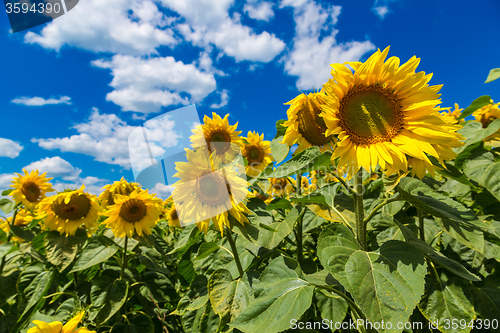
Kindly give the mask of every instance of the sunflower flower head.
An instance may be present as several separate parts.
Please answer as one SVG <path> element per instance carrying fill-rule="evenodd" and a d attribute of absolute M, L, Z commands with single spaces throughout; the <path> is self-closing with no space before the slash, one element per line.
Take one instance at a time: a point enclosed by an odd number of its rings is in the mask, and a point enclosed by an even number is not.
<path fill-rule="evenodd" d="M 181 223 L 180 223 L 178 214 L 177 210 L 174 205 L 172 196 L 171 196 L 165 200 L 164 211 L 164 216 L 168 223 L 170 227 L 181 227 Z"/>
<path fill-rule="evenodd" d="M 15 218 L 14 225 L 23 227 L 27 225 L 33 221 L 34 217 L 31 211 L 24 209 L 20 209 L 17 213 Z M 7 234 L 10 230 L 10 226 L 12 222 L 13 217 L 8 217 L 6 218 L 0 217 L 0 229 L 4 231 Z M 11 237 L 11 241 L 15 242 L 20 243 L 24 241 L 22 238 L 16 237 Z"/>
<path fill-rule="evenodd" d="M 124 195 L 116 194 L 114 199 L 115 203 L 107 208 L 103 215 L 109 217 L 102 223 L 106 226 L 111 229 L 116 237 L 133 237 L 135 233 L 139 236 L 151 234 L 151 229 L 155 227 L 158 220 L 162 212 L 162 200 L 153 195 L 149 194 L 147 189 L 143 190 L 135 190 L 128 195 Z"/>
<path fill-rule="evenodd" d="M 18 174 L 12 181 L 13 185 L 9 185 L 15 189 L 10 194 L 16 203 L 22 202 L 22 203 L 26 209 L 33 210 L 36 206 L 46 195 L 46 193 L 54 191 L 51 184 L 49 182 L 53 178 L 47 178 L 45 173 L 40 175 L 38 170 L 33 170 L 29 172 L 23 168 L 24 175 Z"/>
<path fill-rule="evenodd" d="M 325 94 L 321 92 L 306 95 L 302 93 L 289 102 L 285 104 L 290 106 L 287 112 L 288 119 L 282 125 L 287 128 L 282 142 L 291 146 L 298 143 L 298 147 L 294 153 L 297 153 L 310 147 L 315 146 L 319 147 L 321 151 L 331 150 L 335 143 L 335 139 L 333 135 L 325 135 L 327 128 L 321 114 L 321 108 L 325 101 Z"/>
<path fill-rule="evenodd" d="M 453 124 L 462 123 L 466 121 L 463 119 L 458 119 L 460 116 L 463 109 L 464 108 L 459 108 L 458 104 L 456 102 L 454 106 L 456 108 L 452 111 L 451 109 L 446 109 L 441 112 L 441 114 L 445 119 L 448 123 Z"/>
<path fill-rule="evenodd" d="M 259 135 L 258 133 L 249 131 L 245 141 L 247 142 L 244 146 L 242 151 L 243 155 L 247 160 L 248 164 L 246 168 L 246 174 L 253 177 L 258 176 L 274 159 L 271 154 L 270 141 L 264 141 L 264 134 Z"/>
<path fill-rule="evenodd" d="M 128 182 L 122 177 L 120 181 L 116 181 L 112 184 L 109 184 L 103 187 L 104 191 L 100 194 L 98 198 L 101 203 L 101 207 L 105 208 L 109 205 L 114 205 L 114 199 L 116 195 L 126 195 L 124 196 L 130 195 L 133 191 L 142 189 L 141 188 L 140 184 L 133 182 Z"/>
<path fill-rule="evenodd" d="M 245 177 L 243 160 L 236 161 L 229 164 L 224 164 L 220 155 L 201 148 L 194 150 L 186 150 L 187 162 L 176 162 L 177 173 L 173 176 L 180 178 L 174 185 L 174 189 L 172 195 L 177 214 L 183 224 L 196 223 L 199 229 L 207 233 L 211 221 L 223 236 L 224 227 L 233 228 L 232 220 L 242 224 L 249 221 L 245 215 L 250 212 L 245 203 L 247 198 L 250 194 L 247 189 L 248 185 Z"/>
<path fill-rule="evenodd" d="M 84 327 L 80 328 L 76 328 L 81 321 L 85 313 L 84 311 L 79 313 L 64 325 L 60 322 L 56 321 L 49 323 L 43 321 L 37 320 L 32 321 L 36 326 L 29 329 L 26 333 L 96 333 L 96 331 L 91 331 Z"/>
<path fill-rule="evenodd" d="M 332 155 L 333 160 L 338 160 L 338 166 L 342 167 L 347 166 L 349 178 L 361 167 L 370 172 L 378 165 L 389 175 L 401 171 L 405 172 L 411 166 L 411 172 L 422 178 L 426 171 L 433 172 L 435 167 L 429 157 L 434 157 L 444 168 L 444 159 L 455 156 L 451 148 L 460 146 L 461 135 L 456 132 L 461 126 L 447 123 L 440 114 L 437 105 L 441 103 L 438 92 L 442 86 L 428 86 L 432 75 L 421 72 L 415 72 L 420 60 L 414 56 L 407 62 L 400 66 L 400 58 L 392 57 L 385 61 L 389 51 L 388 47 L 382 51 L 378 50 L 364 62 L 352 62 L 332 65 L 332 78 L 323 86 L 326 96 L 322 116 L 328 129 L 325 134 L 338 136 L 338 142 Z"/>
<path fill-rule="evenodd" d="M 500 103 L 493 103 L 493 100 L 490 100 L 490 104 L 487 105 L 473 112 L 473 116 L 475 117 L 475 120 L 481 123 L 483 128 L 487 128 L 491 123 L 497 119 L 500 119 Z M 484 139 L 484 141 L 495 146 L 500 146 L 500 130 L 491 135 Z"/>
<path fill-rule="evenodd" d="M 241 149 L 243 146 L 243 140 L 239 135 L 242 131 L 236 131 L 238 123 L 229 126 L 228 114 L 223 118 L 214 112 L 212 118 L 205 115 L 203 120 L 204 124 L 198 126 L 193 129 L 193 134 L 190 138 L 192 145 L 195 149 L 208 146 L 209 151 L 216 154 L 222 161 L 231 161 L 241 153 Z"/>
<path fill-rule="evenodd" d="M 270 178 L 270 186 L 268 190 L 268 194 L 271 196 L 276 197 L 285 197 L 289 195 L 295 191 L 295 183 L 296 183 L 294 179 L 288 177 L 285 177 L 281 178 Z"/>
<path fill-rule="evenodd" d="M 84 192 L 85 187 L 84 185 L 79 189 L 60 193 L 42 200 L 37 207 L 36 219 L 43 219 L 42 228 L 45 229 L 57 231 L 61 234 L 71 235 L 75 235 L 77 229 L 84 225 L 88 233 L 93 232 L 97 226 L 98 213 L 100 208 L 97 202 L 97 197 L 88 193 Z"/>

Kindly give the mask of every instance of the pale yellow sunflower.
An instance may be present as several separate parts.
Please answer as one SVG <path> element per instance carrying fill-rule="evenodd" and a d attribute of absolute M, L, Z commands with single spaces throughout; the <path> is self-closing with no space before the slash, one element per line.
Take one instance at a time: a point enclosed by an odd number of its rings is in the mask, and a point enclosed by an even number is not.
<path fill-rule="evenodd" d="M 370 172 L 378 165 L 389 175 L 401 171 L 405 172 L 410 164 L 412 173 L 420 177 L 427 171 L 431 172 L 435 169 L 428 156 L 434 156 L 443 167 L 445 156 L 455 156 L 451 148 L 461 146 L 460 135 L 456 132 L 461 126 L 447 123 L 440 114 L 437 105 L 441 103 L 438 92 L 442 86 L 429 86 L 428 83 L 433 75 L 422 72 L 414 73 L 421 59 L 414 57 L 400 67 L 400 58 L 392 57 L 385 62 L 389 50 L 388 46 L 384 51 L 377 50 L 365 63 L 353 62 L 332 65 L 332 78 L 323 87 L 326 95 L 322 116 L 328 129 L 324 135 L 336 135 L 339 141 L 333 152 L 332 159 L 338 159 L 338 166 L 347 166 L 349 177 L 361 167 Z M 353 73 L 346 65 L 354 69 Z"/>
<path fill-rule="evenodd" d="M 14 225 L 23 227 L 27 225 L 33 221 L 34 217 L 31 211 L 24 209 L 20 209 L 17 213 L 15 218 Z M 4 231 L 7 235 L 10 230 L 10 226 L 12 223 L 12 217 L 5 218 L 0 216 L 0 229 Z M 24 241 L 22 238 L 16 237 L 15 236 L 11 238 L 11 241 L 20 243 Z"/>
<path fill-rule="evenodd" d="M 23 168 L 24 175 L 16 173 L 19 176 L 12 180 L 13 185 L 9 185 L 15 189 L 10 194 L 16 203 L 22 202 L 22 203 L 26 209 L 33 210 L 42 199 L 46 197 L 46 193 L 54 191 L 51 184 L 49 182 L 53 178 L 47 178 L 45 173 L 39 175 L 39 170 L 33 170 L 29 172 Z"/>
<path fill-rule="evenodd" d="M 249 221 L 244 214 L 250 213 L 245 203 L 250 194 L 248 190 L 248 184 L 245 177 L 241 177 L 240 169 L 244 170 L 244 165 L 239 167 L 232 164 L 224 166 L 219 155 L 208 152 L 205 148 L 196 150 L 186 150 L 187 162 L 176 162 L 176 168 L 177 172 L 174 176 L 181 179 L 173 185 L 174 189 L 172 195 L 177 212 L 183 224 L 196 223 L 199 229 L 207 234 L 210 221 L 210 219 L 223 236 L 224 226 L 231 228 L 229 213 L 237 221 L 242 224 Z"/>
<path fill-rule="evenodd" d="M 320 115 L 321 113 L 321 107 L 325 101 L 325 95 L 322 91 L 317 93 L 310 93 L 309 95 L 301 94 L 296 97 L 284 105 L 291 105 L 287 111 L 288 120 L 282 124 L 287 128 L 282 142 L 291 146 L 298 143 L 298 148 L 294 151 L 297 153 L 310 147 L 315 146 L 319 147 L 321 151 L 331 150 L 335 143 L 335 139 L 333 135 L 325 135 L 327 128 L 323 119 Z"/>
<path fill-rule="evenodd" d="M 267 193 L 271 196 L 276 197 L 285 197 L 289 195 L 295 191 L 295 187 L 296 181 L 293 179 L 288 177 L 284 177 L 282 178 L 271 178 L 269 179 L 270 183 L 270 186 Z"/>
<path fill-rule="evenodd" d="M 244 145 L 242 152 L 244 157 L 247 159 L 248 163 L 246 170 L 246 174 L 252 177 L 258 176 L 274 159 L 271 154 L 270 141 L 264 141 L 264 134 L 259 135 L 258 133 L 249 131 L 246 140 L 248 143 Z"/>
<path fill-rule="evenodd" d="M 127 195 L 115 194 L 113 205 L 108 206 L 103 215 L 109 217 L 102 223 L 106 226 L 111 229 L 116 237 L 133 237 L 135 232 L 138 236 L 151 234 L 151 229 L 155 227 L 162 212 L 163 201 L 154 195 L 149 194 L 147 189 L 143 190 L 138 189 Z"/>
<path fill-rule="evenodd" d="M 45 229 L 57 231 L 61 234 L 71 235 L 75 235 L 77 229 L 83 225 L 87 228 L 87 233 L 91 233 L 96 229 L 97 225 L 98 213 L 100 208 L 97 202 L 97 197 L 88 193 L 84 192 L 85 187 L 83 184 L 80 189 L 59 193 L 58 194 L 44 199 L 38 204 L 36 218 L 43 220 L 42 229 Z"/>
<path fill-rule="evenodd" d="M 448 108 L 444 110 L 441 114 L 445 119 L 448 123 L 453 124 L 462 123 L 466 120 L 462 119 L 457 119 L 460 117 L 462 109 L 464 108 L 459 108 L 458 104 L 456 102 L 454 106 L 456 108 L 452 111 Z"/>
<path fill-rule="evenodd" d="M 500 118 L 500 103 L 493 103 L 493 100 L 490 100 L 491 103 L 473 112 L 473 117 L 474 115 L 476 121 L 481 122 L 483 128 L 487 128 L 493 121 Z M 485 142 L 498 142 L 500 139 L 500 130 L 484 139 Z"/>
<path fill-rule="evenodd" d="M 123 195 L 130 195 L 133 191 L 142 189 L 140 184 L 133 182 L 129 182 L 122 177 L 120 181 L 116 181 L 112 184 L 109 184 L 103 187 L 104 191 L 100 194 L 98 198 L 100 202 L 102 207 L 105 208 L 109 205 L 114 205 L 114 198 L 116 194 Z"/>
<path fill-rule="evenodd" d="M 222 118 L 214 112 L 213 115 L 213 119 L 205 115 L 203 120 L 204 124 L 197 126 L 193 129 L 193 134 L 190 138 L 193 148 L 198 149 L 201 147 L 208 147 L 209 151 L 216 154 L 220 158 L 222 162 L 232 161 L 241 154 L 241 150 L 243 147 L 243 140 L 239 135 L 242 131 L 236 131 L 238 123 L 229 126 L 228 118 L 229 114 Z"/>
<path fill-rule="evenodd" d="M 64 325 L 60 322 L 56 321 L 49 323 L 43 321 L 37 320 L 32 321 L 36 326 L 29 329 L 26 333 L 96 333 L 96 331 L 91 331 L 84 327 L 80 328 L 76 328 L 82 319 L 84 315 L 85 311 L 82 311 Z"/>

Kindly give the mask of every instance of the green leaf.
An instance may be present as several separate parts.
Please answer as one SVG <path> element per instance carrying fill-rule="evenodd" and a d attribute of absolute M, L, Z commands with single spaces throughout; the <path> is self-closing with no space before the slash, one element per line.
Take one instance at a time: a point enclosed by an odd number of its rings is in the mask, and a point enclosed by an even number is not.
<path fill-rule="evenodd" d="M 426 265 L 423 255 L 410 244 L 399 241 L 388 241 L 381 246 L 379 253 L 363 251 L 349 229 L 343 225 L 335 224 L 324 230 L 320 236 L 318 243 L 318 256 L 323 265 L 344 287 L 352 296 L 357 304 L 370 322 L 391 322 L 393 327 L 396 327 L 398 322 L 404 322 L 408 320 L 424 291 L 424 283 L 426 272 Z M 402 332 L 386 329 L 379 332 Z"/>
<path fill-rule="evenodd" d="M 462 112 L 458 119 L 463 119 L 470 115 L 475 111 L 486 105 L 490 104 L 491 97 L 487 95 L 484 95 L 474 100 L 469 107 L 465 108 Z"/>
<path fill-rule="evenodd" d="M 281 137 L 279 136 L 284 136 L 286 132 L 286 127 L 283 126 L 283 122 L 284 123 L 287 121 L 283 119 L 276 121 L 276 127 L 277 133 L 275 137 L 276 138 Z"/>
<path fill-rule="evenodd" d="M 105 236 L 100 235 L 100 236 L 90 238 L 87 244 L 81 253 L 70 273 L 84 270 L 100 263 L 104 262 L 113 256 L 118 250 L 119 246 Z"/>
<path fill-rule="evenodd" d="M 474 308 L 471 302 L 472 296 L 468 290 L 470 289 L 470 282 L 457 278 L 453 277 L 447 280 L 436 281 L 428 276 L 426 283 L 426 292 L 418 306 L 424 317 L 432 323 L 438 323 L 439 331 L 445 333 L 466 333 L 470 332 L 471 328 L 466 326 L 465 328 L 460 327 L 453 329 L 451 325 L 452 321 L 457 321 L 464 320 L 468 323 L 475 319 L 475 315 Z"/>
<path fill-rule="evenodd" d="M 482 141 L 491 135 L 497 132 L 500 128 L 500 119 L 497 119 L 489 124 L 487 128 L 482 128 L 482 124 L 480 122 L 472 121 L 465 123 L 462 129 L 458 130 L 457 132 L 463 135 L 467 139 L 464 144 L 464 145 L 456 149 L 456 153 L 459 155 L 455 158 L 461 162 L 455 165 L 459 167 L 463 159 L 471 155 L 475 147 L 479 145 Z"/>
<path fill-rule="evenodd" d="M 495 162 L 493 154 L 489 153 L 483 154 L 476 158 L 469 160 L 465 161 L 463 165 L 463 170 L 465 175 L 485 188 L 498 200 L 500 201 L 500 162 Z"/>
<path fill-rule="evenodd" d="M 316 301 L 316 305 L 320 313 L 322 318 L 334 323 L 339 323 L 343 321 L 347 313 L 348 305 L 346 301 L 341 297 L 325 290 L 319 290 L 315 295 Z"/>
<path fill-rule="evenodd" d="M 128 281 L 117 279 L 119 280 L 114 280 L 108 276 L 101 276 L 93 281 L 91 292 L 92 308 L 98 311 L 91 312 L 90 320 L 95 320 L 101 324 L 103 324 L 115 314 L 124 304 L 128 294 Z"/>
<path fill-rule="evenodd" d="M 300 152 L 294 156 L 288 161 L 284 163 L 273 171 L 267 174 L 262 175 L 266 177 L 279 178 L 285 177 L 299 173 L 302 173 L 321 168 L 328 170 L 329 164 L 330 164 L 331 152 L 329 151 L 322 153 L 318 147 L 311 147 L 307 149 Z"/>
<path fill-rule="evenodd" d="M 8 195 L 13 191 L 15 190 L 13 189 L 8 189 L 3 191 L 2 191 L 1 195 L 3 196 L 7 196 Z"/>
<path fill-rule="evenodd" d="M 13 210 L 14 206 L 15 205 L 13 201 L 9 200 L 10 199 L 2 198 L 4 199 L 0 199 L 0 208 L 5 214 L 9 214 Z"/>
<path fill-rule="evenodd" d="M 74 236 L 61 235 L 58 231 L 52 231 L 48 232 L 45 238 L 44 243 L 47 259 L 49 262 L 58 267 L 58 270 L 61 272 L 69 266 L 74 260 L 79 250 L 81 249 L 87 238 L 86 232 L 82 229 L 78 229 Z"/>
<path fill-rule="evenodd" d="M 270 146 L 272 155 L 276 162 L 277 163 L 279 163 L 283 161 L 288 155 L 289 151 L 289 147 L 287 144 L 281 143 L 283 139 L 283 136 L 279 136 L 272 140 Z"/>
<path fill-rule="evenodd" d="M 37 306 L 43 299 L 43 298 L 47 293 L 52 282 L 54 274 L 52 270 L 48 271 L 43 271 L 35 277 L 24 291 L 25 295 L 29 297 L 28 302 L 24 311 L 21 316 L 22 317 L 26 314 L 33 310 L 37 311 L 36 310 Z"/>
<path fill-rule="evenodd" d="M 488 83 L 493 81 L 499 78 L 500 78 L 500 68 L 494 68 L 496 69 L 491 69 L 487 78 L 485 82 L 483 83 Z"/>
<path fill-rule="evenodd" d="M 174 288 L 169 278 L 165 275 L 161 273 L 152 271 L 147 271 L 141 275 L 145 284 L 140 286 L 140 292 L 145 298 L 149 300 L 152 298 L 157 302 L 161 302 L 174 301 L 178 299 Z"/>
<path fill-rule="evenodd" d="M 417 208 L 419 208 L 429 213 L 434 216 L 458 222 L 466 225 L 487 228 L 488 226 L 475 215 L 473 211 L 465 207 L 458 202 L 432 189 L 422 181 L 414 178 L 405 177 L 401 179 L 398 187 L 403 199 Z"/>
<path fill-rule="evenodd" d="M 231 327 L 236 328 L 245 333 L 263 332 L 270 333 L 275 333 L 283 331 L 290 328 L 290 321 L 293 319 L 299 319 L 310 306 L 313 298 L 314 287 L 302 278 L 302 273 L 296 261 L 292 259 L 279 257 L 270 262 L 262 274 L 260 282 L 257 287 L 262 289 L 256 299 L 252 301 L 236 320 L 230 323 Z"/>
<path fill-rule="evenodd" d="M 422 251 L 423 254 L 434 262 L 437 263 L 449 271 L 467 280 L 474 281 L 482 281 L 479 277 L 472 273 L 467 270 L 463 265 L 456 261 L 445 256 L 420 239 L 419 239 L 405 226 L 396 220 L 395 221 L 401 230 L 407 242 L 408 242 L 417 248 Z"/>
<path fill-rule="evenodd" d="M 293 228 L 300 214 L 298 209 L 296 207 L 292 208 L 283 221 L 275 222 L 269 224 L 266 226 L 272 230 L 261 228 L 258 235 L 257 244 L 268 249 L 272 249 L 276 247 L 281 241 L 293 231 Z"/>
<path fill-rule="evenodd" d="M 462 224 L 460 225 L 449 219 L 445 219 L 435 218 L 435 220 L 448 235 L 462 244 L 480 253 L 480 254 L 484 254 L 484 248 L 485 244 L 484 235 L 483 231 L 477 229 L 476 227 Z"/>
<path fill-rule="evenodd" d="M 114 324 L 111 330 L 111 333 L 155 333 L 153 321 L 150 317 L 146 315 L 141 313 L 142 314 L 135 315 L 131 317 L 127 317 L 127 322 L 121 322 Z"/>
<path fill-rule="evenodd" d="M 472 286 L 472 291 L 474 295 L 473 299 L 474 307 L 476 311 L 483 320 L 487 319 L 491 320 L 500 318 L 500 295 L 499 282 L 497 277 L 491 278 L 490 277 L 485 278 L 485 285 L 479 288 Z M 490 279 L 492 279 L 493 285 L 489 285 L 488 283 Z"/>
<path fill-rule="evenodd" d="M 14 235 L 27 241 L 30 242 L 34 239 L 35 235 L 35 233 L 34 232 L 30 230 L 24 229 L 24 227 L 16 225 L 11 225 L 10 229 Z"/>
<path fill-rule="evenodd" d="M 271 211 L 271 210 L 282 209 L 290 209 L 293 207 L 289 201 L 287 199 L 283 198 L 277 198 L 273 200 L 267 205 L 266 210 Z"/>
<path fill-rule="evenodd" d="M 218 245 L 214 242 L 207 242 L 200 245 L 202 246 L 199 247 L 197 255 L 195 260 L 199 260 L 203 259 L 207 257 L 212 253 L 220 249 L 219 245 Z"/>
<path fill-rule="evenodd" d="M 1 259 L 5 256 L 13 249 L 15 245 L 14 243 L 7 242 L 5 243 L 0 244 L 0 259 Z"/>
<path fill-rule="evenodd" d="M 247 307 L 252 300 L 253 294 L 249 284 L 241 279 L 238 279 L 233 281 L 231 273 L 225 269 L 219 269 L 212 273 L 208 281 L 208 287 L 209 295 L 213 310 L 218 314 L 222 322 L 234 321 Z"/>

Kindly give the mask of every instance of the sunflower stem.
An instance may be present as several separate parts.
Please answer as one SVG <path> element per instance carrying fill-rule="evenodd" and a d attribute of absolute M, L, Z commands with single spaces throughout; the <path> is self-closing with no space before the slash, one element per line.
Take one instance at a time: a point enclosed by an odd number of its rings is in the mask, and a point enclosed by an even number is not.
<path fill-rule="evenodd" d="M 419 225 L 419 238 L 423 241 L 425 242 L 425 238 L 424 227 L 423 213 L 421 209 L 417 208 L 418 217 Z"/>
<path fill-rule="evenodd" d="M 367 252 L 366 235 L 366 225 L 364 219 L 363 194 L 364 191 L 362 181 L 362 170 L 361 167 L 354 177 L 354 200 L 355 212 L 357 231 L 357 238 L 363 250 Z"/>
<path fill-rule="evenodd" d="M 11 224 L 7 224 L 9 225 L 9 231 L 8 233 L 6 242 L 9 243 L 12 237 L 11 225 L 15 225 L 15 220 L 19 209 L 17 208 L 16 208 L 13 215 Z M 2 259 L 0 266 L 0 275 L 4 274 L 3 273 L 3 271 L 6 261 L 6 256 L 8 255 L 5 255 Z"/>
<path fill-rule="evenodd" d="M 236 246 L 235 242 L 232 236 L 232 231 L 228 228 L 226 228 L 226 232 L 227 238 L 230 244 L 234 259 L 235 259 L 236 265 L 238 269 L 240 275 L 239 278 L 243 277 L 244 273 L 240 260 Z"/>
<path fill-rule="evenodd" d="M 297 222 L 296 230 L 297 250 L 297 259 L 300 264 L 302 263 L 303 259 L 303 214 L 300 214 L 299 218 Z M 297 195 L 300 196 L 301 194 L 301 181 L 302 177 L 301 172 L 297 173 Z"/>
<path fill-rule="evenodd" d="M 121 267 L 120 279 L 123 279 L 125 267 L 127 266 L 127 253 L 128 241 L 128 237 L 129 236 L 125 235 L 125 240 L 123 253 Z"/>

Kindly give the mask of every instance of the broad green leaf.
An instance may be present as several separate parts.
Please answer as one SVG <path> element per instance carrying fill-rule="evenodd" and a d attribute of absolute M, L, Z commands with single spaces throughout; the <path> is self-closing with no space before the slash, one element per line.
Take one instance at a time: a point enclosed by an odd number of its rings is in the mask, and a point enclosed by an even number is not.
<path fill-rule="evenodd" d="M 124 304 L 128 294 L 128 281 L 120 279 L 115 280 L 107 276 L 101 276 L 93 281 L 91 292 L 92 308 L 99 310 L 91 313 L 91 320 L 95 320 L 101 324 L 103 324 L 113 316 Z"/>
<path fill-rule="evenodd" d="M 84 270 L 107 260 L 113 256 L 118 250 L 119 246 L 104 236 L 98 236 L 90 238 L 90 239 L 77 260 L 70 273 Z"/>
<path fill-rule="evenodd" d="M 9 214 L 13 210 L 14 206 L 14 202 L 8 199 L 2 198 L 4 199 L 0 199 L 0 208 L 5 214 Z"/>
<path fill-rule="evenodd" d="M 33 231 L 25 229 L 24 227 L 16 225 L 12 225 L 10 228 L 11 232 L 16 236 L 20 238 L 29 242 L 31 242 L 35 236 L 35 234 Z"/>
<path fill-rule="evenodd" d="M 270 146 L 272 155 L 276 162 L 276 163 L 280 163 L 281 162 L 288 156 L 289 150 L 289 146 L 286 144 L 281 143 L 283 139 L 283 136 L 279 136 L 272 140 Z"/>
<path fill-rule="evenodd" d="M 0 259 L 1 259 L 5 256 L 14 248 L 15 244 L 10 242 L 8 242 L 0 244 Z"/>
<path fill-rule="evenodd" d="M 483 320 L 486 319 L 493 320 L 495 319 L 500 320 L 500 282 L 498 277 L 490 276 L 485 279 L 484 285 L 480 287 L 472 286 L 472 291 L 474 295 L 473 301 L 474 303 L 474 307 L 477 313 Z"/>
<path fill-rule="evenodd" d="M 471 105 L 464 109 L 458 119 L 463 119 L 470 115 L 475 111 L 486 105 L 490 104 L 491 97 L 487 95 L 484 95 L 474 100 L 471 104 Z"/>
<path fill-rule="evenodd" d="M 290 328 L 290 322 L 293 318 L 299 320 L 306 310 L 310 307 L 313 297 L 314 287 L 304 280 L 298 264 L 295 260 L 282 257 L 278 257 L 269 263 L 269 264 L 263 272 L 258 287 L 262 289 L 257 298 L 252 301 L 236 320 L 230 323 L 230 326 L 246 333 L 264 332 L 269 333 L 275 333 L 283 331 Z"/>
<path fill-rule="evenodd" d="M 500 162 L 495 162 L 493 154 L 489 153 L 485 153 L 485 154 L 473 159 L 465 161 L 463 165 L 463 170 L 465 175 L 485 188 L 498 200 L 500 201 Z"/>
<path fill-rule="evenodd" d="M 182 229 L 181 233 L 178 238 L 176 245 L 168 254 L 173 254 L 179 252 L 179 256 L 182 256 L 192 245 L 196 243 L 198 239 L 201 235 L 199 229 L 193 224 L 189 225 Z"/>
<path fill-rule="evenodd" d="M 212 253 L 220 249 L 219 245 L 218 245 L 214 242 L 207 242 L 202 244 L 198 250 L 198 252 L 195 260 L 199 260 L 203 259 L 207 257 Z"/>
<path fill-rule="evenodd" d="M 24 291 L 25 296 L 29 297 L 28 302 L 25 309 L 21 316 L 22 317 L 27 313 L 35 309 L 37 305 L 43 298 L 47 293 L 52 282 L 54 274 L 52 270 L 48 271 L 43 271 L 35 277 Z"/>
<path fill-rule="evenodd" d="M 58 231 L 51 231 L 47 233 L 44 242 L 47 258 L 49 262 L 58 267 L 58 270 L 61 272 L 69 266 L 74 260 L 78 252 L 86 241 L 87 237 L 86 232 L 79 228 L 74 236 L 61 235 Z"/>
<path fill-rule="evenodd" d="M 178 297 L 172 284 L 171 280 L 165 275 L 161 273 L 153 271 L 147 271 L 142 273 L 142 277 L 144 284 L 140 286 L 140 292 L 145 298 L 149 300 L 152 298 L 158 302 L 176 301 Z"/>
<path fill-rule="evenodd" d="M 426 265 L 423 255 L 414 247 L 407 243 L 399 241 L 389 241 L 383 244 L 378 252 L 366 252 L 362 250 L 351 232 L 346 226 L 336 224 L 329 227 L 320 235 L 318 243 L 318 256 L 323 265 L 345 288 L 352 296 L 357 304 L 370 322 L 391 322 L 393 327 L 396 327 L 398 322 L 404 322 L 408 320 L 424 291 L 424 283 L 426 272 Z M 401 332 L 402 330 L 381 329 L 380 332 Z"/>
<path fill-rule="evenodd" d="M 321 290 L 315 293 L 316 303 L 317 308 L 320 312 L 322 318 L 335 323 L 339 323 L 343 321 L 347 313 L 348 305 L 346 301 L 341 297 L 325 290 Z"/>
<path fill-rule="evenodd" d="M 471 154 L 469 147 L 473 147 L 488 137 L 496 132 L 500 129 L 500 119 L 497 119 L 489 124 L 487 128 L 483 128 L 481 122 L 471 121 L 466 123 L 458 132 L 464 136 L 467 140 L 465 141 L 464 145 L 456 149 L 456 153 L 459 154 L 456 158 L 460 160 L 464 157 Z M 459 164 L 457 167 L 459 167 L 460 163 Z M 462 155 L 465 154 L 465 156 Z"/>
<path fill-rule="evenodd" d="M 456 261 L 445 256 L 420 239 L 419 239 L 405 226 L 396 220 L 395 221 L 401 230 L 407 242 L 408 242 L 417 248 L 422 251 L 423 254 L 434 262 L 438 264 L 449 271 L 465 279 L 472 281 L 482 281 L 479 277 L 472 273 L 467 270 L 463 265 Z"/>
<path fill-rule="evenodd" d="M 435 220 L 447 234 L 457 241 L 466 246 L 484 255 L 484 248 L 485 244 L 484 235 L 483 231 L 479 230 L 477 227 L 468 225 L 460 224 L 448 219 L 435 218 Z"/>
<path fill-rule="evenodd" d="M 455 277 L 445 280 L 437 281 L 429 276 L 426 282 L 426 292 L 418 306 L 424 317 L 432 323 L 438 323 L 439 331 L 445 333 L 466 333 L 470 332 L 471 328 L 467 326 L 465 328 L 459 327 L 454 330 L 451 326 L 452 320 L 459 321 L 464 320 L 468 323 L 475 319 L 475 313 L 470 292 L 470 282 Z"/>
<path fill-rule="evenodd" d="M 114 324 L 111 330 L 111 333 L 155 333 L 154 325 L 152 319 L 148 316 L 141 313 L 130 317 L 127 316 L 127 322 L 121 322 Z"/>
<path fill-rule="evenodd" d="M 207 301 L 204 306 L 195 310 L 186 311 L 182 316 L 181 321 L 184 332 L 197 333 L 217 332 L 220 324 L 219 316 L 215 313 L 211 307 L 211 303 Z"/>
<path fill-rule="evenodd" d="M 290 209 L 293 207 L 287 199 L 283 198 L 276 198 L 267 205 L 266 210 L 271 211 L 271 210 L 282 209 Z"/>
<path fill-rule="evenodd" d="M 3 196 L 7 196 L 8 195 L 13 191 L 15 190 L 13 189 L 10 189 L 2 191 L 1 195 Z"/>
<path fill-rule="evenodd" d="M 282 136 L 284 136 L 286 132 L 286 127 L 283 126 L 283 123 L 287 121 L 283 119 L 276 121 L 276 127 L 277 133 L 275 137 L 276 138 Z"/>
<path fill-rule="evenodd" d="M 268 227 L 276 231 L 272 231 L 265 229 L 261 228 L 258 235 L 257 244 L 268 249 L 272 249 L 276 247 L 281 241 L 293 231 L 293 228 L 300 214 L 298 209 L 295 207 L 292 208 L 283 221 L 275 222 L 268 225 Z"/>
<path fill-rule="evenodd" d="M 321 168 L 328 169 L 330 162 L 331 152 L 327 151 L 322 154 L 318 147 L 312 147 L 298 153 L 291 159 L 275 169 L 275 170 L 265 175 L 265 177 L 280 178 L 289 176 L 294 175 L 298 173 L 302 173 Z"/>
<path fill-rule="evenodd" d="M 247 307 L 252 300 L 253 294 L 249 284 L 241 279 L 238 279 L 233 281 L 231 273 L 225 269 L 219 269 L 212 273 L 208 281 L 208 290 L 213 310 L 220 316 L 222 322 L 234 321 Z"/>
<path fill-rule="evenodd" d="M 493 81 L 499 78 L 500 78 L 500 68 L 493 68 L 495 69 L 491 69 L 487 78 L 485 82 L 483 83 L 488 83 Z"/>
<path fill-rule="evenodd" d="M 458 222 L 462 224 L 487 228 L 487 225 L 475 215 L 473 211 L 465 207 L 458 202 L 432 189 L 422 181 L 414 178 L 405 177 L 401 179 L 398 187 L 403 199 L 417 208 L 419 208 L 429 213 L 434 216 Z"/>

